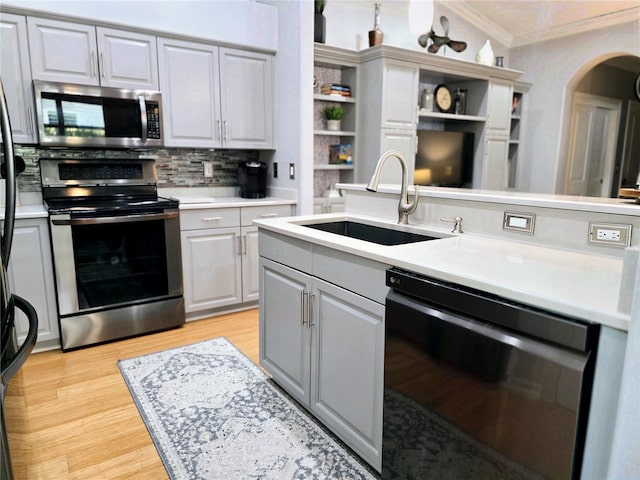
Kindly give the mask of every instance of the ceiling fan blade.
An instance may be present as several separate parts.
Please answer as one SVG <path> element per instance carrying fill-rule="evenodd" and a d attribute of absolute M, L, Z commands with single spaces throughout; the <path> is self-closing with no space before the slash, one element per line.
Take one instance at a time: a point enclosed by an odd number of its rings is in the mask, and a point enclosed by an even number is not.
<path fill-rule="evenodd" d="M 427 51 L 430 53 L 437 53 L 441 46 L 441 44 L 433 43 L 428 47 Z"/>
<path fill-rule="evenodd" d="M 418 42 L 421 47 L 426 48 L 427 46 L 428 41 L 430 37 L 428 34 L 424 34 L 418 37 Z"/>
<path fill-rule="evenodd" d="M 445 16 L 441 16 L 440 18 L 440 22 L 443 28 L 445 38 L 449 33 L 449 21 L 447 17 Z"/>
<path fill-rule="evenodd" d="M 461 52 L 465 50 L 467 46 L 466 42 L 450 40 L 447 44 L 448 47 L 457 52 Z"/>

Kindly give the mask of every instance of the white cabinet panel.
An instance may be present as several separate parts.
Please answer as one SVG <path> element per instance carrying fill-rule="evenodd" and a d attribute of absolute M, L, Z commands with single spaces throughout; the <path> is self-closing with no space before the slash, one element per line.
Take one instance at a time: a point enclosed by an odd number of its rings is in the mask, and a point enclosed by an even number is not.
<path fill-rule="evenodd" d="M 384 352 L 384 306 L 324 281 L 314 279 L 314 304 L 311 371 L 313 375 L 311 385 L 311 409 L 365 459 L 377 468 L 381 468 L 381 459 Z"/>
<path fill-rule="evenodd" d="M 156 36 L 105 28 L 97 27 L 97 40 L 100 60 L 101 84 L 104 86 L 130 88 L 136 87 L 142 89 L 159 90 L 156 40 Z"/>
<path fill-rule="evenodd" d="M 311 276 L 267 259 L 260 258 L 260 298 L 259 307 L 260 349 L 260 363 L 287 392 L 304 405 L 308 405 L 310 397 L 310 340 L 311 330 L 302 323 L 305 313 L 306 300 L 311 289 Z"/>
<path fill-rule="evenodd" d="M 239 228 L 222 228 L 215 229 L 183 231 L 181 235 L 182 251 L 185 306 L 185 311 L 190 312 L 240 303 L 242 299 L 241 288 L 241 258 L 238 250 Z"/>
<path fill-rule="evenodd" d="M 9 267 L 8 272 L 11 291 L 22 297 L 34 307 L 38 316 L 38 329 L 37 346 L 50 346 L 57 345 L 59 341 L 59 331 L 56 304 L 53 267 L 49 239 L 47 219 L 16 220 Z M 18 341 L 22 341 L 28 332 L 28 321 L 22 313 L 18 312 L 16 318 Z"/>
<path fill-rule="evenodd" d="M 132 32 L 35 17 L 28 17 L 29 41 L 33 78 L 48 81 L 127 88 L 157 90 L 158 86 L 156 36 Z"/>
<path fill-rule="evenodd" d="M 271 148 L 273 144 L 274 111 L 273 106 L 273 77 L 272 56 L 258 53 L 220 47 L 221 116 L 223 120 L 223 142 L 226 148 Z"/>
<path fill-rule="evenodd" d="M 218 47 L 208 45 L 163 38 L 158 38 L 160 83 L 165 111 L 164 121 L 165 145 L 173 147 L 221 147 L 221 127 L 219 114 Z"/>
<path fill-rule="evenodd" d="M 35 126 L 32 89 L 31 84 L 32 80 L 28 46 L 26 17 L 17 15 L 3 13 L 0 19 L 0 76 L 2 80 L 10 118 L 14 143 L 32 143 L 36 141 L 35 134 Z"/>
<path fill-rule="evenodd" d="M 266 252 L 278 254 L 279 250 L 274 244 L 279 243 L 278 238 L 267 232 L 262 244 L 271 247 L 261 250 L 260 266 L 260 363 L 280 385 L 305 406 L 374 468 L 381 470 L 383 375 L 384 349 L 384 305 L 366 298 L 355 292 L 318 278 L 324 269 L 316 269 L 315 251 L 312 271 L 302 272 L 265 257 Z M 364 267 L 357 258 L 351 265 L 340 264 L 339 269 L 350 268 L 362 276 L 375 262 L 370 262 Z M 290 239 L 282 239 L 282 248 L 290 248 Z M 325 249 L 318 263 L 323 263 L 330 250 Z M 334 252 L 344 261 L 349 256 Z M 377 269 L 383 271 L 384 265 L 377 264 Z"/>
<path fill-rule="evenodd" d="M 511 121 L 511 112 L 513 97 L 513 86 L 512 82 L 506 82 L 493 79 L 489 82 L 489 93 L 488 110 L 487 129 L 490 135 L 500 134 L 501 135 L 508 135 Z"/>
<path fill-rule="evenodd" d="M 403 62 L 397 62 L 385 60 L 384 64 L 382 102 L 382 128 L 400 128 L 415 129 L 417 121 L 417 98 L 419 70 L 417 65 Z"/>
<path fill-rule="evenodd" d="M 413 175 L 415 159 L 416 134 L 415 130 L 391 130 L 383 129 L 380 136 L 381 144 L 379 154 L 381 155 L 390 150 L 396 150 L 401 154 L 407 162 L 409 170 L 409 184 L 413 183 Z M 380 179 L 380 183 L 401 184 L 402 180 L 402 174 L 401 163 L 395 158 L 390 158 L 384 162 Z M 368 179 L 373 173 L 375 169 L 375 163 L 371 163 L 369 167 L 370 171 L 369 176 L 364 178 Z"/>
<path fill-rule="evenodd" d="M 250 227 L 242 227 L 241 232 L 243 249 L 242 254 L 242 298 L 243 302 L 257 301 L 259 297 L 259 261 L 258 238 L 258 228 L 254 226 Z"/>
<path fill-rule="evenodd" d="M 495 138 L 488 138 L 485 144 L 485 152 L 482 169 L 482 184 L 480 188 L 494 190 L 505 190 L 508 185 L 508 153 L 509 143 L 508 138 L 500 137 Z"/>
<path fill-rule="evenodd" d="M 29 39 L 31 62 L 33 78 L 43 80 L 90 85 L 98 85 L 99 81 L 97 61 L 97 44 L 94 26 L 33 17 L 28 17 Z"/>

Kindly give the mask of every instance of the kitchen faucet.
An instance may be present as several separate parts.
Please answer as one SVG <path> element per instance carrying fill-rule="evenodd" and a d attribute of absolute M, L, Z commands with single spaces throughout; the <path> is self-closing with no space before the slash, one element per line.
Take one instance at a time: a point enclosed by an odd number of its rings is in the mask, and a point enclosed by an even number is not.
<path fill-rule="evenodd" d="M 398 208 L 398 224 L 408 224 L 408 215 L 416 211 L 419 201 L 419 190 L 417 185 L 414 185 L 415 191 L 415 198 L 413 203 L 409 203 L 408 194 L 408 168 L 407 163 L 402 154 L 394 150 L 390 150 L 383 154 L 378 161 L 374 172 L 366 188 L 367 191 L 377 192 L 381 171 L 384 163 L 388 158 L 393 156 L 399 160 L 402 168 L 402 179 L 401 190 Z"/>

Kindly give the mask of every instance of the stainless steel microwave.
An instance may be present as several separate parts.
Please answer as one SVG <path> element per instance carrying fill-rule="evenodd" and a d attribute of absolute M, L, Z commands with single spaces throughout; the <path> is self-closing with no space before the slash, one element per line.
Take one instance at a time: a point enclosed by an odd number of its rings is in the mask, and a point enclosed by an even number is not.
<path fill-rule="evenodd" d="M 162 100 L 160 92 L 156 91 L 113 88 L 39 81 L 35 79 L 34 86 L 39 142 L 42 146 L 138 148 L 163 146 Z"/>

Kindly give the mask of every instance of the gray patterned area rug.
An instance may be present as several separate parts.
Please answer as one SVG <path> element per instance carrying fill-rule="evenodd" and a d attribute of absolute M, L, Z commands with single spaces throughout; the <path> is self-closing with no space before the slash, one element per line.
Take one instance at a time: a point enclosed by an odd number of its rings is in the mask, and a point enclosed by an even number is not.
<path fill-rule="evenodd" d="M 171 479 L 175 480 L 292 479 L 371 479 L 376 478 L 354 458 L 351 453 L 316 423 L 292 401 L 254 364 L 223 337 L 194 344 L 120 361 L 118 365 Z"/>

